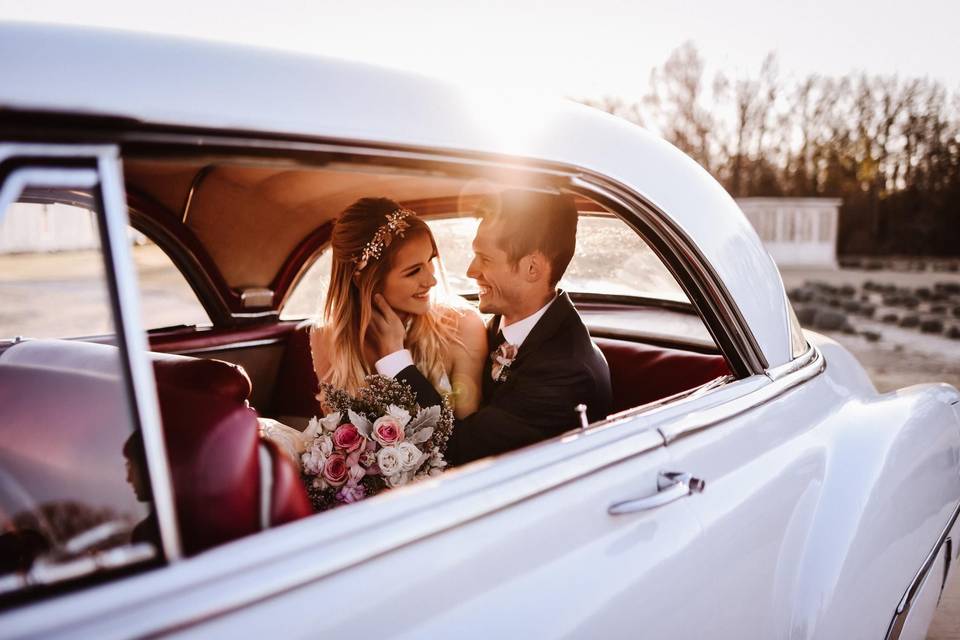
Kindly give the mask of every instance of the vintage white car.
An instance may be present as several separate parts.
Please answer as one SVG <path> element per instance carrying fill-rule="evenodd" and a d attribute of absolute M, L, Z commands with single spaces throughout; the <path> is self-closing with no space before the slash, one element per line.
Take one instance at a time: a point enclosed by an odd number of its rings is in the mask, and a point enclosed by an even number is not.
<path fill-rule="evenodd" d="M 733 200 L 706 172 L 679 151 L 636 126 L 576 104 L 531 102 L 479 94 L 399 72 L 284 53 L 113 32 L 9 24 L 0 27 L 0 484 L 0 637 L 371 637 L 922 638 L 959 550 L 956 523 L 960 501 L 960 394 L 950 385 L 928 384 L 879 395 L 856 360 L 831 339 L 800 329 L 771 258 Z M 331 221 L 358 196 L 388 195 L 420 213 L 434 227 L 453 290 L 470 295 L 472 282 L 465 277 L 476 197 L 507 187 L 572 193 L 581 212 L 577 254 L 564 283 L 610 364 L 616 413 L 547 441 L 336 509 L 314 515 L 295 466 L 257 433 L 257 414 L 299 426 L 318 411 L 304 325 L 323 297 Z"/>

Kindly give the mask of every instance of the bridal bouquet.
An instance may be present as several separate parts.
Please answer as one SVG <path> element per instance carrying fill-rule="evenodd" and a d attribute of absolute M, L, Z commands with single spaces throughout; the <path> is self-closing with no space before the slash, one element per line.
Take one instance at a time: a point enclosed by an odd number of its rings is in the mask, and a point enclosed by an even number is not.
<path fill-rule="evenodd" d="M 321 384 L 321 393 L 325 403 L 334 410 L 321 418 L 312 418 L 303 434 L 305 447 L 301 456 L 301 468 L 310 498 L 318 511 L 361 500 L 385 489 L 397 487 L 431 476 L 439 475 L 446 465 L 443 454 L 453 426 L 453 412 L 445 398 L 443 404 L 422 408 L 416 404 L 415 395 L 407 384 L 374 374 L 366 378 L 366 384 L 355 397 L 328 384 Z"/>

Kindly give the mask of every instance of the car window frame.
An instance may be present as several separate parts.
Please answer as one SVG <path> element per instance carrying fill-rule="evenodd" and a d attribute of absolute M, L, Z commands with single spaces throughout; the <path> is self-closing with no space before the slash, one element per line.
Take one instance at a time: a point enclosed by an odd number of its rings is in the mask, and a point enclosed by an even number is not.
<path fill-rule="evenodd" d="M 148 345 L 146 335 L 142 328 L 136 272 L 127 238 L 128 219 L 118 147 L 114 145 L 19 143 L 0 143 L 0 213 L 29 185 L 82 188 L 90 188 L 98 201 L 93 209 L 97 221 L 112 316 L 133 430 L 141 429 L 160 540 L 160 553 L 166 562 L 177 562 L 182 556 L 173 498 L 171 476 L 162 432 L 155 380 L 152 367 L 147 359 Z M 71 179 L 80 171 L 87 172 L 83 183 Z"/>

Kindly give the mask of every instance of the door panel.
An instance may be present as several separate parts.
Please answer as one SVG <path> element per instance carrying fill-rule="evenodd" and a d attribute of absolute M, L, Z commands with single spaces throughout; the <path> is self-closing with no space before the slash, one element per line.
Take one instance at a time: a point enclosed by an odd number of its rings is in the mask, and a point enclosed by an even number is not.
<path fill-rule="evenodd" d="M 662 447 L 605 468 L 474 521 L 437 534 L 316 583 L 187 630 L 184 635 L 207 637 L 241 629 L 246 633 L 270 632 L 296 636 L 346 636 L 359 630 L 378 637 L 688 637 L 690 621 L 684 608 L 675 605 L 684 588 L 703 579 L 700 571 L 689 563 L 690 547 L 700 532 L 687 504 L 692 496 L 646 512 L 612 517 L 606 512 L 611 503 L 656 493 L 656 477 L 668 461 Z"/>

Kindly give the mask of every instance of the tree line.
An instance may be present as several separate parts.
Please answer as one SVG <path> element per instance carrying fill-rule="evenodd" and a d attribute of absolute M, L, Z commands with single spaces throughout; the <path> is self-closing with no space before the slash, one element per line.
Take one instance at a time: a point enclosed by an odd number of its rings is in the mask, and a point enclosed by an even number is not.
<path fill-rule="evenodd" d="M 949 93 L 941 83 L 925 78 L 904 79 L 894 75 L 851 74 L 843 77 L 811 76 L 787 83 L 779 76 L 776 56 L 769 53 L 756 76 L 731 78 L 719 71 L 708 78 L 704 60 L 691 42 L 673 51 L 663 65 L 651 71 L 648 94 L 638 103 L 611 97 L 584 102 L 652 129 L 695 159 L 737 197 L 837 197 L 842 199 L 838 245 L 840 254 L 960 255 L 960 93 Z"/>

